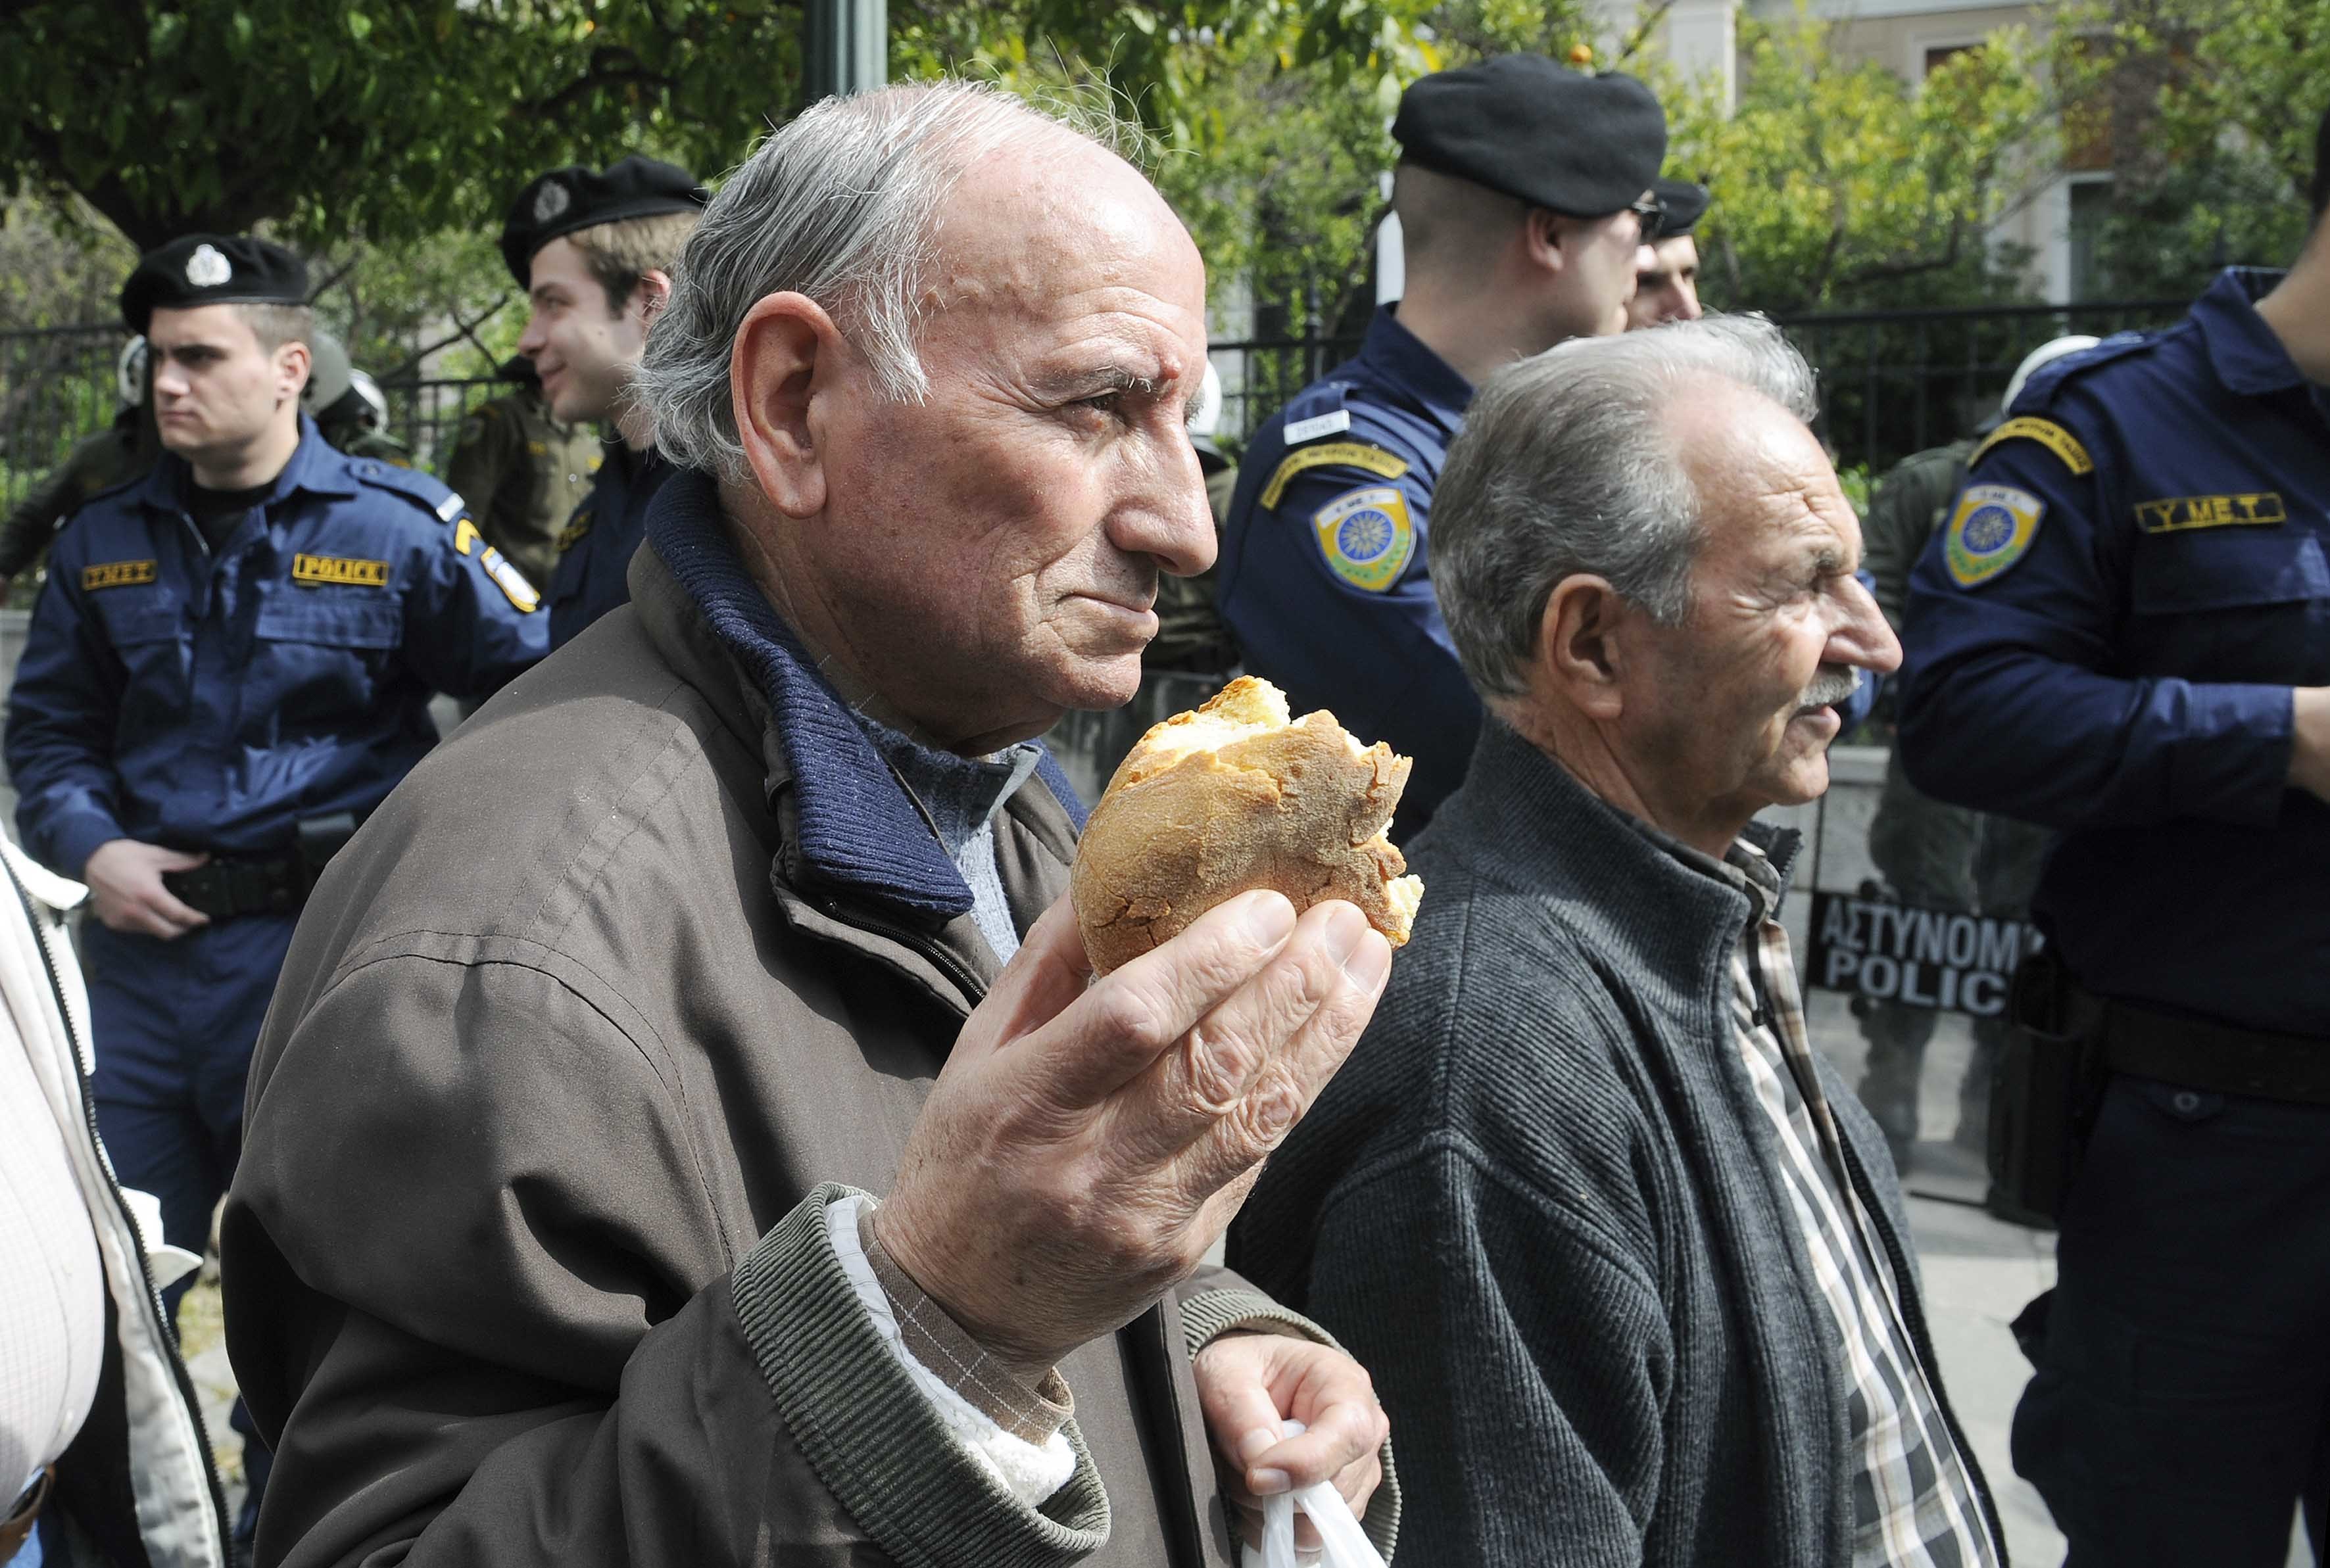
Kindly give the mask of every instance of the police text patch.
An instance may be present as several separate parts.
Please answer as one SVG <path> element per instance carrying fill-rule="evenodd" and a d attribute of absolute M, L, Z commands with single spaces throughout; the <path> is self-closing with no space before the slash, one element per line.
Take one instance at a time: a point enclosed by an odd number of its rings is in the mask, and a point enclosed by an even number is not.
<path fill-rule="evenodd" d="M 2082 443 L 2061 426 L 2047 419 L 2025 416 L 2009 420 L 1996 428 L 1968 458 L 1968 468 L 1979 464 L 1984 456 L 2003 442 L 2019 439 L 2035 440 L 2060 458 L 2074 475 L 2085 475 L 2093 471 L 2093 464 Z"/>
<path fill-rule="evenodd" d="M 1274 472 L 1260 497 L 1260 505 L 1266 508 L 1276 507 L 1292 478 L 1311 468 L 1331 466 L 1350 466 L 1388 478 L 1397 478 L 1408 471 L 1407 461 L 1365 442 L 1347 441 L 1306 448 L 1288 454 Z"/>
<path fill-rule="evenodd" d="M 157 581 L 158 564 L 155 559 L 146 559 L 93 564 L 83 569 L 81 577 L 81 587 L 85 591 L 126 586 L 150 584 Z"/>
<path fill-rule="evenodd" d="M 1414 551 L 1415 536 L 1404 494 L 1395 486 L 1365 486 L 1341 495 L 1314 514 L 1312 524 L 1324 559 L 1337 576 L 1365 591 L 1385 592 L 1396 584 Z"/>
<path fill-rule="evenodd" d="M 2023 556 L 2034 537 L 2046 505 L 2039 497 L 2017 487 L 1997 485 L 1972 485 L 1963 492 L 1945 533 L 1945 560 L 1952 579 L 1962 588 L 1975 588 L 2003 573 Z"/>
<path fill-rule="evenodd" d="M 2282 496 L 2276 492 L 2159 498 L 2135 502 L 2136 519 L 2144 533 L 2159 534 L 2226 526 L 2266 526 L 2285 524 L 2288 518 Z"/>
<path fill-rule="evenodd" d="M 294 556 L 292 577 L 295 582 L 309 586 L 336 585 L 386 588 L 389 584 L 389 564 L 386 561 L 323 556 L 302 553 Z"/>

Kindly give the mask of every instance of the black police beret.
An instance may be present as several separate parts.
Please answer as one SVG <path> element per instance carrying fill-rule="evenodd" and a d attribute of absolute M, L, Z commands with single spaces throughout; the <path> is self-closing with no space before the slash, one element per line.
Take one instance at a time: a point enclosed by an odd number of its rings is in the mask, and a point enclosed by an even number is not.
<path fill-rule="evenodd" d="M 193 234 L 171 241 L 143 255 L 121 290 L 118 300 L 124 321 L 135 334 L 145 335 L 155 309 L 186 309 L 218 304 L 262 304 L 304 306 L 308 302 L 308 275 L 305 264 L 290 250 L 254 237 Z"/>
<path fill-rule="evenodd" d="M 1404 160 L 1492 189 L 1523 202 L 1574 216 L 1601 216 L 1624 210 L 1640 198 L 1657 175 L 1666 146 L 1665 115 L 1652 92 L 1638 80 L 1615 72 L 1588 76 L 1539 55 L 1511 54 L 1421 78 L 1406 90 L 1392 128 Z"/>
<path fill-rule="evenodd" d="M 532 258 L 552 240 L 583 229 L 628 219 L 701 210 L 710 195 L 687 171 L 670 164 L 632 154 L 598 173 L 581 165 L 569 165 L 540 175 L 521 191 L 509 210 L 500 242 L 502 255 L 521 288 L 529 288 Z"/>
<path fill-rule="evenodd" d="M 1691 182 L 1662 177 L 1653 182 L 1652 188 L 1662 209 L 1662 221 L 1658 233 L 1661 240 L 1688 235 L 1709 208 L 1711 197 L 1706 187 Z"/>

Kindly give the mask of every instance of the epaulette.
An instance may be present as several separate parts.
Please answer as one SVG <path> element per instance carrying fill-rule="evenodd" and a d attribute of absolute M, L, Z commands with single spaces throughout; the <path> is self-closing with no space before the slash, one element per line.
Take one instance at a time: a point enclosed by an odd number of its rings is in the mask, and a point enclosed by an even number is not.
<path fill-rule="evenodd" d="M 434 477 L 415 468 L 403 468 L 374 458 L 350 458 L 346 465 L 353 477 L 374 487 L 397 494 L 450 524 L 464 513 L 467 505 L 463 497 Z"/>
<path fill-rule="evenodd" d="M 1303 390 L 1286 407 L 1281 436 L 1288 448 L 1349 430 L 1351 417 L 1346 405 L 1347 383 L 1328 380 Z"/>
<path fill-rule="evenodd" d="M 2156 344 L 2162 333 L 2128 331 L 2113 335 L 2091 347 L 2065 354 L 2042 365 L 2029 377 L 2008 414 L 2043 411 L 2061 387 L 2077 377 Z"/>
<path fill-rule="evenodd" d="M 2047 414 L 2059 392 L 2074 379 L 2152 345 L 2157 334 L 2119 333 L 2088 349 L 2068 354 L 2040 367 L 2019 392 L 2007 418 L 1985 437 L 1965 461 L 1970 473 L 1994 449 L 2013 440 L 2033 440 L 2053 453 L 2075 477 L 2092 473 L 2094 464 L 2083 443 L 2069 430 Z"/>

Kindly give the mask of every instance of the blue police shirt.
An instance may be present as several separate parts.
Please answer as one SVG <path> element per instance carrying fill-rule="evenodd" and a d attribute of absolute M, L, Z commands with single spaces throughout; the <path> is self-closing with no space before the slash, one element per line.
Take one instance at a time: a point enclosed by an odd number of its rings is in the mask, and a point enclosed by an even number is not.
<path fill-rule="evenodd" d="M 1482 707 L 1463 673 L 1431 585 L 1427 551 L 1430 500 L 1448 445 L 1460 430 L 1473 388 L 1405 327 L 1388 306 L 1376 311 L 1359 354 L 1311 386 L 1258 429 L 1243 460 L 1222 543 L 1217 591 L 1218 609 L 1244 653 L 1246 669 L 1283 687 L 1296 713 L 1325 706 L 1361 741 L 1385 741 L 1415 764 L 1392 829 L 1396 839 L 1409 837 L 1463 778 L 1480 726 Z"/>
<path fill-rule="evenodd" d="M 435 742 L 431 693 L 483 697 L 546 652 L 546 621 L 524 578 L 480 537 L 458 496 L 425 474 L 335 451 L 303 416 L 300 444 L 264 500 L 240 521 L 214 557 L 185 507 L 192 477 L 184 459 L 166 455 L 148 476 L 93 497 L 58 534 L 9 700 L 5 745 L 24 843 L 43 863 L 76 877 L 99 844 L 123 837 L 195 851 L 260 854 L 289 846 L 299 819 L 373 808 Z"/>
<path fill-rule="evenodd" d="M 2241 1026 L 2330 1038 L 2330 806 L 2286 784 L 2292 743 L 2292 686 L 2330 684 L 2330 397 L 2306 383 L 2253 306 L 2279 275 L 2236 269 L 2220 277 L 2179 325 L 2150 336 L 2125 335 L 2041 369 L 1969 466 L 1969 481 L 1910 577 L 1899 743 L 1910 779 L 1935 797 L 2065 829 L 2033 904 L 2073 976 L 2096 994 Z"/>
<path fill-rule="evenodd" d="M 594 476 L 592 487 L 562 534 L 562 550 L 549 595 L 549 643 L 561 647 L 597 619 L 629 600 L 628 567 L 644 534 L 648 504 L 674 469 L 654 448 L 639 454 L 619 439 L 605 442 L 605 457 Z"/>

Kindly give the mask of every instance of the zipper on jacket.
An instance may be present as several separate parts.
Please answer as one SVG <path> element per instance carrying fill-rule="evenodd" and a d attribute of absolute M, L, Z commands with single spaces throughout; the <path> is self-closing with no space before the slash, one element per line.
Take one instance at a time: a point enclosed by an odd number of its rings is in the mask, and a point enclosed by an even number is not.
<path fill-rule="evenodd" d="M 104 1153 L 93 1100 L 83 1070 L 84 1056 L 51 943 L 52 931 L 12 866 L 6 868 L 9 881 L 29 921 L 55 1001 L 72 1061 L 72 1084 L 82 1109 L 91 1148 L 99 1154 L 98 1164 L 107 1184 L 109 1196 L 129 1235 L 147 1305 L 152 1310 L 185 1412 L 192 1424 L 213 1507 L 213 1538 L 221 1568 L 227 1568 L 235 1561 L 228 1540 L 225 1495 L 197 1393 L 181 1355 L 175 1326 L 164 1311 L 138 1223 L 124 1197 L 109 1156 Z"/>
<path fill-rule="evenodd" d="M 2010 1562 L 2003 1524 L 1990 1488 L 1950 1403 L 1923 1313 L 1922 1301 L 1900 1241 L 1879 1201 L 1859 1157 L 1849 1139 L 1838 1138 L 1857 1200 L 1864 1206 L 1883 1242 L 1905 1309 L 1902 1314 L 1910 1335 L 1912 1350 L 1918 1359 L 1938 1410 L 1982 1507 L 2001 1565 Z"/>
<path fill-rule="evenodd" d="M 857 906 L 847 906 L 838 897 L 814 900 L 829 917 L 872 935 L 894 941 L 930 962 L 961 988 L 973 1008 L 986 997 L 987 985 L 954 954 L 929 940 L 925 934 L 873 914 Z"/>

